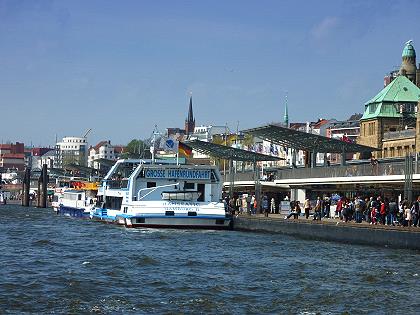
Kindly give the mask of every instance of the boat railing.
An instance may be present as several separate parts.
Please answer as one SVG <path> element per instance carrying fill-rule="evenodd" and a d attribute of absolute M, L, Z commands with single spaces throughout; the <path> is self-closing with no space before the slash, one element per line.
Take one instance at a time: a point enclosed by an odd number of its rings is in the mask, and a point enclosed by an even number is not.
<path fill-rule="evenodd" d="M 163 188 L 175 186 L 179 185 L 179 183 L 173 183 L 175 184 L 170 184 L 158 186 L 146 188 L 140 189 L 137 194 L 137 199 L 140 200 L 144 199 L 144 198 L 158 189 Z M 144 191 L 148 191 L 143 197 L 142 195 L 141 197 L 141 193 Z M 151 190 L 149 191 L 147 190 Z"/>

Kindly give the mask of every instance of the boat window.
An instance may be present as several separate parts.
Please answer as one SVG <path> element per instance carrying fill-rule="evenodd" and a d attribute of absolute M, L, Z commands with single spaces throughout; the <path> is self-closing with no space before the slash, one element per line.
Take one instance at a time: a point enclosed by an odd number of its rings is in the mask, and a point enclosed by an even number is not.
<path fill-rule="evenodd" d="M 118 197 L 106 196 L 106 199 L 105 208 L 110 209 L 114 209 L 118 210 L 121 209 L 122 199 L 123 199 L 122 197 Z"/>
<path fill-rule="evenodd" d="M 205 184 L 198 184 L 197 187 L 198 185 L 197 189 L 200 194 L 197 200 L 198 202 L 202 202 L 205 201 Z"/>
<path fill-rule="evenodd" d="M 184 189 L 195 189 L 195 183 L 191 183 L 185 182 L 184 185 Z"/>
<path fill-rule="evenodd" d="M 166 211 L 165 214 L 167 216 L 174 216 L 174 211 Z"/>
<path fill-rule="evenodd" d="M 82 195 L 80 194 L 78 194 L 78 200 L 82 200 Z"/>
<path fill-rule="evenodd" d="M 103 196 L 101 195 L 100 194 L 97 198 L 96 206 L 98 207 L 102 207 L 101 206 L 103 202 Z"/>
<path fill-rule="evenodd" d="M 188 216 L 197 216 L 197 212 L 194 212 L 190 211 L 189 213 L 188 211 Z"/>
<path fill-rule="evenodd" d="M 151 188 L 156 187 L 156 182 L 147 182 L 147 188 Z"/>

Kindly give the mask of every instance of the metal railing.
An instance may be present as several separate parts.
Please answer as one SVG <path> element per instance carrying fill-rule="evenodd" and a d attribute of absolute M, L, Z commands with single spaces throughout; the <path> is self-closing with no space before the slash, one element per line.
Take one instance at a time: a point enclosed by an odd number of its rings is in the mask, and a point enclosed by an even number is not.
<path fill-rule="evenodd" d="M 325 167 L 309 168 L 293 169 L 278 171 L 276 175 L 276 179 L 293 179 L 314 178 L 337 177 L 373 176 L 402 175 L 404 174 L 404 163 L 399 162 L 397 163 L 371 164 L 351 165 L 341 166 Z"/>
<path fill-rule="evenodd" d="M 306 168 L 302 167 L 296 168 L 288 168 L 276 170 L 272 180 L 314 178 L 345 177 L 368 176 L 378 176 L 401 175 L 405 174 L 405 161 L 381 161 L 376 164 L 364 163 L 366 164 L 349 164 L 344 166 L 338 165 L 330 166 L 328 167 L 318 166 L 314 168 Z M 237 172 L 235 175 L 235 181 L 250 181 L 254 180 L 254 172 Z M 414 173 L 420 169 L 416 163 L 417 162 L 413 162 L 413 167 Z"/>

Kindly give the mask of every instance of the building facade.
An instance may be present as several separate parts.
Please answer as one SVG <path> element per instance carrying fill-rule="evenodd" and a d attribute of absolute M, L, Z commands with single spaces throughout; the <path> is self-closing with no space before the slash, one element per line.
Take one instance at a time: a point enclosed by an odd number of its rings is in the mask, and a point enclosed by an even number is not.
<path fill-rule="evenodd" d="M 19 171 L 23 171 L 25 167 L 25 151 L 23 143 L 16 142 L 16 144 L 0 144 L 0 169 L 5 170 L 10 169 L 14 169 Z"/>
<path fill-rule="evenodd" d="M 34 169 L 41 169 L 43 164 L 46 164 L 48 168 L 54 168 L 55 150 L 52 148 L 45 148 L 39 147 L 37 148 L 32 148 L 31 151 L 31 158 L 29 166 L 30 164 L 33 170 Z"/>
<path fill-rule="evenodd" d="M 62 168 L 67 165 L 74 164 L 82 166 L 87 166 L 88 150 L 88 145 L 86 137 L 64 137 L 62 141 L 57 143 L 56 146 L 54 166 L 56 168 Z"/>
<path fill-rule="evenodd" d="M 103 165 L 100 161 L 101 159 L 105 160 L 116 161 L 119 157 L 121 153 L 120 146 L 117 148 L 112 145 L 110 140 L 102 141 L 97 144 L 89 149 L 88 163 L 88 167 L 91 167 L 97 169 L 103 169 Z"/>
<path fill-rule="evenodd" d="M 365 104 L 365 110 L 360 122 L 360 134 L 357 143 L 378 148 L 380 151 L 374 152 L 373 156 L 377 158 L 385 158 L 402 157 L 410 153 L 419 152 L 419 148 L 416 148 L 416 136 L 420 131 L 418 127 L 416 129 L 416 120 L 418 120 L 418 103 L 420 100 L 420 90 L 416 83 L 420 84 L 420 73 L 415 64 L 416 60 L 416 56 L 414 48 L 410 40 L 406 45 L 403 50 L 401 67 L 398 75 L 375 96 Z M 369 158 L 365 156 L 361 158 Z"/>

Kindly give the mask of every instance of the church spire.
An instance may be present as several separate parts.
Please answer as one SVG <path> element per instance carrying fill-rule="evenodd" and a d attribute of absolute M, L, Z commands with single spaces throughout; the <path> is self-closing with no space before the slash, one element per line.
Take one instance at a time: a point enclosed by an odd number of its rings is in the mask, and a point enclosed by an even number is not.
<path fill-rule="evenodd" d="M 289 123 L 288 108 L 288 97 L 286 92 L 285 101 L 285 108 L 283 122 L 285 126 L 286 127 L 288 128 L 289 127 Z"/>
<path fill-rule="evenodd" d="M 188 114 L 187 120 L 188 122 L 192 122 L 194 120 L 193 117 L 192 101 L 192 95 L 190 95 L 189 109 Z"/>
<path fill-rule="evenodd" d="M 192 100 L 192 94 L 191 92 L 190 98 L 188 114 L 187 118 L 185 121 L 185 133 L 188 135 L 194 132 L 195 124 L 195 120 L 193 115 Z"/>

